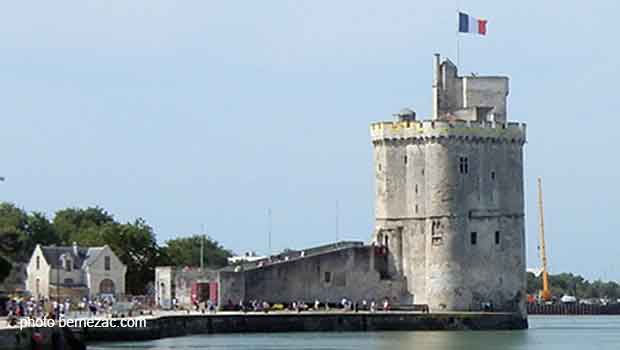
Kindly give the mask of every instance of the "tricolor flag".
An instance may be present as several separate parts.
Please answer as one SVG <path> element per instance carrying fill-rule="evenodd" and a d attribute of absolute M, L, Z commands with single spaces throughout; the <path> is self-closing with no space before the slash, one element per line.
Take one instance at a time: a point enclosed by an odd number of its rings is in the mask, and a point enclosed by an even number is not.
<path fill-rule="evenodd" d="M 486 35 L 487 20 L 474 18 L 463 12 L 459 12 L 459 33 L 476 33 L 482 35 Z"/>

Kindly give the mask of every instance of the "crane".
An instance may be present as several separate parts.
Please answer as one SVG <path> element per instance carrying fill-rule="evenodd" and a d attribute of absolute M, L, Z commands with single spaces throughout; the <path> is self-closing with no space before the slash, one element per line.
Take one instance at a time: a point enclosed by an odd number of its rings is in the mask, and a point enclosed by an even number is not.
<path fill-rule="evenodd" d="M 542 289 L 539 295 L 542 300 L 546 302 L 551 300 L 551 292 L 549 288 L 548 275 L 547 259 L 545 247 L 544 226 L 543 196 L 542 189 L 542 181 L 541 177 L 537 177 L 538 193 L 539 221 L 540 245 L 540 251 L 542 263 L 542 270 L 541 274 L 542 280 Z"/>

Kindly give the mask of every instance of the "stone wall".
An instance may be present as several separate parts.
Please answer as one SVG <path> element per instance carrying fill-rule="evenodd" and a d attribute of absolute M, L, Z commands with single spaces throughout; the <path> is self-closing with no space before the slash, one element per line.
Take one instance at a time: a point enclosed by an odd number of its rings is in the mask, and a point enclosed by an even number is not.
<path fill-rule="evenodd" d="M 96 259 L 89 264 L 85 269 L 87 280 L 87 285 L 91 297 L 95 297 L 101 293 L 100 287 L 103 280 L 110 280 L 114 283 L 115 295 L 120 296 L 124 295 L 126 291 L 125 280 L 126 272 L 127 268 L 113 252 L 107 244 L 98 255 Z M 105 270 L 105 258 L 109 256 L 110 262 L 110 266 L 109 270 Z"/>
<path fill-rule="evenodd" d="M 196 283 L 202 283 L 217 282 L 219 277 L 219 272 L 214 270 L 189 267 L 176 267 L 165 266 L 161 267 L 157 267 L 155 273 L 155 287 L 156 303 L 162 307 L 167 308 L 171 307 L 171 298 L 177 298 L 178 305 L 185 306 L 192 305 L 192 286 Z"/>
<path fill-rule="evenodd" d="M 428 304 L 434 310 L 478 310 L 489 304 L 496 310 L 525 312 L 525 248 L 523 162 L 523 148 L 526 138 L 525 124 L 505 123 L 508 77 L 459 77 L 455 66 L 448 60 L 440 64 L 437 56 L 434 86 L 435 120 L 422 121 L 408 120 L 375 123 L 370 128 L 374 148 L 376 196 L 375 206 L 376 222 L 374 241 L 389 248 L 391 272 L 402 272 L 407 283 L 406 287 L 416 304 Z M 496 114 L 493 122 L 477 117 L 458 121 L 456 114 L 466 108 L 482 107 Z"/>
<path fill-rule="evenodd" d="M 343 298 L 359 301 L 366 299 L 380 301 L 387 297 L 393 303 L 410 302 L 411 298 L 405 290 L 405 282 L 401 275 L 389 276 L 381 270 L 379 260 L 386 258 L 372 246 L 359 246 L 346 248 L 266 265 L 262 267 L 238 272 L 220 273 L 220 286 L 224 298 L 230 297 L 236 304 L 240 300 L 265 300 L 272 303 L 280 302 L 287 303 L 294 301 L 313 302 L 316 298 L 322 302 L 338 302 Z"/>
<path fill-rule="evenodd" d="M 51 268 L 46 261 L 38 245 L 33 251 L 33 255 L 26 268 L 27 272 L 26 289 L 30 291 L 34 297 L 41 298 L 46 298 L 50 297 L 50 270 Z M 37 269 L 37 256 L 39 261 L 39 265 Z"/>

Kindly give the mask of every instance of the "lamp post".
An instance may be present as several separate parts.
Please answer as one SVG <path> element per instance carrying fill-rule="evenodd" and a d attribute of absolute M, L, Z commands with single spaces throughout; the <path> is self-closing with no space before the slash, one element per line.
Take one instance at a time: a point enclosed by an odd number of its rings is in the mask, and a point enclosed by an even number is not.
<path fill-rule="evenodd" d="M 61 257 L 60 255 L 58 263 L 59 262 L 57 270 L 57 282 L 56 286 L 57 286 L 56 292 L 57 302 L 58 304 L 60 301 L 60 273 L 62 266 L 62 255 Z"/>

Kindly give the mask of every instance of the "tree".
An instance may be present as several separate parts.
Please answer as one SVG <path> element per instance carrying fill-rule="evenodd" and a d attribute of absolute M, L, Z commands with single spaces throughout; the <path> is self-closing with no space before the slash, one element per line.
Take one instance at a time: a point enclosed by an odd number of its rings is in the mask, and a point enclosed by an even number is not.
<path fill-rule="evenodd" d="M 113 226 L 106 225 L 102 233 L 103 239 L 127 266 L 127 291 L 131 294 L 143 294 L 148 283 L 153 281 L 155 268 L 162 262 L 160 250 L 157 244 L 154 232 L 150 226 L 146 224 L 145 220 L 139 218 L 132 223 L 120 224 Z"/>
<path fill-rule="evenodd" d="M 61 241 L 65 244 L 70 244 L 74 241 L 78 242 L 80 237 L 85 234 L 85 231 L 96 229 L 106 224 L 111 224 L 115 223 L 113 216 L 100 207 L 90 207 L 86 209 L 74 208 L 62 209 L 64 210 L 57 211 L 53 220 L 53 224 L 57 231 Z"/>
<path fill-rule="evenodd" d="M 193 235 L 191 236 L 178 238 L 166 241 L 166 245 L 164 249 L 168 264 L 176 266 L 200 266 L 201 247 L 203 235 Z M 219 268 L 228 265 L 228 257 L 232 256 L 231 252 L 225 249 L 216 241 L 208 237 L 204 239 L 204 263 L 205 267 L 214 268 Z"/>
<path fill-rule="evenodd" d="M 27 229 L 29 237 L 28 250 L 32 251 L 37 244 L 46 245 L 58 245 L 62 243 L 55 227 L 47 218 L 44 213 L 37 212 L 33 212 L 27 216 Z"/>
<path fill-rule="evenodd" d="M 18 260 L 23 261 L 28 254 L 24 249 L 28 242 L 27 221 L 28 217 L 25 211 L 10 203 L 4 203 L 0 203 L 0 255 L 9 262 Z"/>

